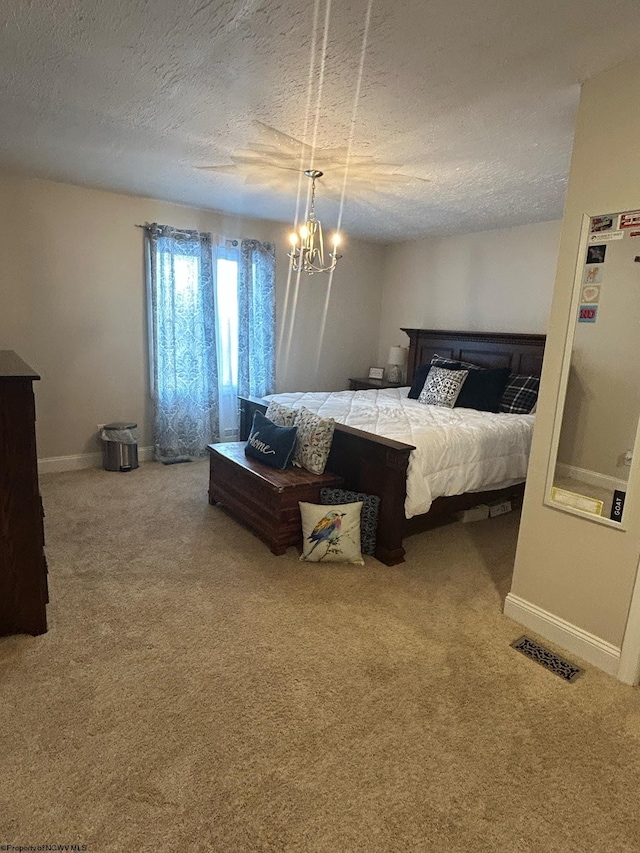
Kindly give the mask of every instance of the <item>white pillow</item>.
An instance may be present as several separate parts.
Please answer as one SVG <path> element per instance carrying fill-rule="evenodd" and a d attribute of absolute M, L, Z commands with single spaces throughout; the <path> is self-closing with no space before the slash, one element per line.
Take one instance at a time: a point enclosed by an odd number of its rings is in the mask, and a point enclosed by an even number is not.
<path fill-rule="evenodd" d="M 417 401 L 423 404 L 444 407 L 453 408 L 469 372 L 468 370 L 453 370 L 432 366 L 429 372 L 423 388 Z"/>
<path fill-rule="evenodd" d="M 299 502 L 302 521 L 303 543 L 303 552 L 300 559 L 304 561 L 319 562 L 346 562 L 363 565 L 361 550 L 360 525 L 362 501 L 352 503 L 330 506 Z"/>

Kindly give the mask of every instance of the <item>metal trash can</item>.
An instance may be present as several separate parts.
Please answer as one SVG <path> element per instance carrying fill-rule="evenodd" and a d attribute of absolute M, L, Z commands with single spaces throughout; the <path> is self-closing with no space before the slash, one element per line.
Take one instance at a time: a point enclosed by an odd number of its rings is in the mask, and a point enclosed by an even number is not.
<path fill-rule="evenodd" d="M 138 468 L 137 424 L 130 422 L 114 422 L 104 426 L 100 434 L 103 440 L 104 456 L 104 470 L 126 472 Z"/>

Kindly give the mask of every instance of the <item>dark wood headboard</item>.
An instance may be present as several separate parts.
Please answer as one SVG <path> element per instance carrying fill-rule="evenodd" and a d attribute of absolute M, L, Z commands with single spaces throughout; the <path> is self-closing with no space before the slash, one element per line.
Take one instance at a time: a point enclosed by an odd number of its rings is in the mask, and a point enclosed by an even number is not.
<path fill-rule="evenodd" d="M 422 364 L 429 363 L 434 355 L 465 361 L 487 368 L 509 367 L 512 373 L 540 376 L 541 373 L 546 335 L 534 334 L 472 332 L 442 330 L 402 329 L 410 338 L 410 344 L 407 369 L 407 383 L 411 382 L 415 369 Z"/>

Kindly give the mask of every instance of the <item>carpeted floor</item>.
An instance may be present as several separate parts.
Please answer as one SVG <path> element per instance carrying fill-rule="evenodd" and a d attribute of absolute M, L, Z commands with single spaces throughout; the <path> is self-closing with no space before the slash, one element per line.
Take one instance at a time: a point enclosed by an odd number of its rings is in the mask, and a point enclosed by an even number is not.
<path fill-rule="evenodd" d="M 365 566 L 303 564 L 293 548 L 280 558 L 206 498 L 207 463 L 170 466 L 149 463 L 129 475 L 92 470 L 42 477 L 50 577 L 49 633 L 38 638 L 20 636 L 0 640 L 0 845 L 78 844 L 90 851 L 289 851 L 299 853 L 388 853 L 395 851 L 499 853 L 623 853 L 640 850 L 640 693 L 592 668 L 570 685 L 508 647 L 524 630 L 501 614 L 514 555 L 518 519 L 515 513 L 474 524 L 459 523 L 407 540 L 408 562 L 390 569 L 367 557 Z"/>

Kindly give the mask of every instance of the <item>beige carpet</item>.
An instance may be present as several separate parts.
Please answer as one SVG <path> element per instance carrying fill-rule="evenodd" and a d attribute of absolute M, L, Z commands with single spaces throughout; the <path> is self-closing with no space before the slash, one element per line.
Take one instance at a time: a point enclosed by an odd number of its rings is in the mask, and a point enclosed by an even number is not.
<path fill-rule="evenodd" d="M 592 668 L 570 685 L 508 647 L 524 631 L 500 613 L 509 586 L 518 522 L 516 513 L 466 526 L 459 523 L 407 540 L 408 562 L 390 569 L 367 557 L 365 566 L 302 564 L 294 549 L 277 558 L 255 537 L 206 500 L 207 463 L 170 466 L 149 463 L 129 474 L 86 471 L 43 477 L 51 597 L 49 633 L 39 638 L 15 637 L 0 640 L 0 844 L 84 844 L 91 851 L 291 851 L 326 853 L 409 851 L 616 853 L 640 850 L 640 693 Z"/>

